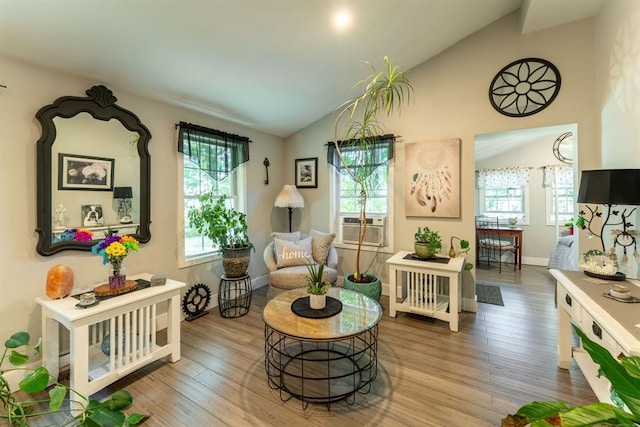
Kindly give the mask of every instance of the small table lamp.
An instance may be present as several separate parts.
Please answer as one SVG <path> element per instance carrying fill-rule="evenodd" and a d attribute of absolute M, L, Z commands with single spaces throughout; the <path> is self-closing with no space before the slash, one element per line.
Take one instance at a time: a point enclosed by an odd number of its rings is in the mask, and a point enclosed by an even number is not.
<path fill-rule="evenodd" d="M 622 225 L 622 230 L 612 230 L 613 251 L 616 245 L 622 246 L 626 257 L 626 248 L 636 243 L 635 232 L 630 232 L 626 229 L 633 225 L 626 220 L 635 212 L 635 208 L 629 210 L 625 209 L 620 213 L 622 221 L 610 223 L 613 205 L 640 205 L 640 169 L 610 169 L 608 170 L 588 170 L 582 171 L 580 186 L 577 201 L 583 203 L 601 204 L 607 207 L 605 216 L 598 212 L 598 207 L 594 208 L 586 206 L 590 213 L 590 217 L 585 218 L 586 227 L 591 234 L 600 238 L 604 253 L 605 247 L 603 232 L 606 225 Z M 592 229 L 592 219 L 597 216 L 602 217 L 601 229 L 599 234 Z M 619 212 L 614 210 L 612 215 L 617 216 Z M 584 211 L 579 213 L 583 215 Z"/>
<path fill-rule="evenodd" d="M 131 223 L 132 220 L 128 213 L 131 206 L 132 192 L 132 187 L 114 187 L 114 198 L 119 200 L 118 214 L 118 218 L 120 223 Z"/>
<path fill-rule="evenodd" d="M 277 197 L 275 201 L 275 207 L 287 207 L 289 215 L 289 232 L 293 231 L 292 230 L 292 209 L 304 207 L 304 200 L 300 193 L 299 193 L 294 185 L 285 185 L 284 187 Z"/>

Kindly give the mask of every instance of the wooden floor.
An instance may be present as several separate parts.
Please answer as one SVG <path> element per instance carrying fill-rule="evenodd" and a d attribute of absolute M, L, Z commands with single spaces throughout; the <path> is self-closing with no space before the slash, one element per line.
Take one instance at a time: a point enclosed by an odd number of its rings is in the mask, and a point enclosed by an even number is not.
<path fill-rule="evenodd" d="M 570 370 L 560 370 L 556 364 L 556 311 L 553 298 L 554 283 L 546 268 L 526 266 L 519 272 L 478 269 L 478 282 L 500 284 L 505 306 L 478 303 L 478 313 L 462 313 L 459 333 L 449 332 L 448 323 L 402 312 L 395 319 L 388 316 L 388 299 L 384 296 L 381 302 L 385 312 L 379 327 L 379 371 L 370 393 L 358 396 L 352 407 L 344 402 L 333 404 L 329 411 L 325 405 L 310 405 L 305 411 L 295 398 L 283 404 L 277 393 L 268 388 L 264 367 L 264 330 L 260 311 L 266 300 L 266 287 L 254 292 L 252 308 L 248 315 L 235 319 L 222 319 L 216 309 L 194 322 L 182 322 L 182 359 L 174 364 L 157 362 L 119 381 L 97 396 L 102 397 L 124 387 L 134 395 L 134 411 L 152 415 L 145 425 L 152 426 L 447 426 L 496 426 L 507 413 L 532 400 L 565 400 L 572 404 L 595 402 L 596 398 L 575 363 Z"/>

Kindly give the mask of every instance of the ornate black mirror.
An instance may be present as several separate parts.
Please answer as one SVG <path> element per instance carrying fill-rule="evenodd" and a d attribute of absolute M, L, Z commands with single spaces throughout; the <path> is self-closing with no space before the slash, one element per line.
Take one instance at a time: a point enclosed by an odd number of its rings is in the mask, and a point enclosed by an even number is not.
<path fill-rule="evenodd" d="M 35 114 L 42 127 L 42 135 L 37 143 L 37 232 L 39 237 L 36 249 L 39 254 L 48 256 L 64 250 L 79 250 L 90 251 L 96 240 L 102 239 L 108 230 L 132 235 L 142 243 L 150 241 L 150 158 L 147 146 L 152 135 L 135 114 L 116 105 L 117 98 L 105 86 L 99 85 L 86 91 L 87 97 L 61 97 L 52 104 L 42 108 Z M 88 233 L 75 233 L 77 229 L 90 230 L 93 236 L 87 238 Z"/>

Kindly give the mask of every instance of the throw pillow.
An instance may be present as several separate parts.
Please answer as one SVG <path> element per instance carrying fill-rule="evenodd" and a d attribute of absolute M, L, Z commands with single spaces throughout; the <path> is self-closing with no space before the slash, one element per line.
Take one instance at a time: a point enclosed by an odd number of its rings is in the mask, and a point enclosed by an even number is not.
<path fill-rule="evenodd" d="M 312 262 L 312 240 L 311 236 L 295 242 L 276 238 L 274 240 L 275 244 L 277 268 L 292 266 L 307 265 Z"/>
<path fill-rule="evenodd" d="M 297 232 L 273 232 L 272 231 L 271 236 L 274 240 L 276 238 L 278 239 L 290 241 L 297 241 L 301 240 L 302 236 L 300 231 L 295 231 Z"/>
<path fill-rule="evenodd" d="M 335 233 L 325 233 L 312 229 L 310 232 L 310 236 L 312 239 L 312 250 L 313 258 L 318 264 L 322 261 L 327 259 L 330 247 L 335 238 Z"/>

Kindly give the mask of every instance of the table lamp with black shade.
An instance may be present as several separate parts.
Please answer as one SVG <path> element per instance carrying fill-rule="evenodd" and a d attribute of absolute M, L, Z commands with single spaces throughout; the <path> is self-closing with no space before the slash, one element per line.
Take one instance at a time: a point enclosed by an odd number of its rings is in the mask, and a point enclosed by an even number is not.
<path fill-rule="evenodd" d="M 288 207 L 289 228 L 289 232 L 293 231 L 292 230 L 292 212 L 293 208 L 300 208 L 304 207 L 304 200 L 301 194 L 296 189 L 295 185 L 285 185 L 282 190 L 277 197 L 275 201 L 275 207 Z"/>
<path fill-rule="evenodd" d="M 119 222 L 124 224 L 133 222 L 130 215 L 129 216 L 129 211 L 131 207 L 132 201 L 132 187 L 114 187 L 114 199 L 119 200 L 118 209 L 118 218 Z"/>
<path fill-rule="evenodd" d="M 634 246 L 633 254 L 636 259 L 640 258 L 636 245 L 637 230 L 631 230 L 633 223 L 629 222 L 629 218 L 634 214 L 636 208 L 625 208 L 621 211 L 615 208 L 616 205 L 640 205 L 640 169 L 609 169 L 605 170 L 586 170 L 582 172 L 579 191 L 577 199 L 578 203 L 602 205 L 607 208 L 601 212 L 598 205 L 594 207 L 587 205 L 588 213 L 581 209 L 580 214 L 585 220 L 585 229 L 592 235 L 600 238 L 603 252 L 606 252 L 604 237 L 605 227 L 622 226 L 622 229 L 615 229 L 611 231 L 613 242 L 609 255 L 612 259 L 616 257 L 616 246 L 623 247 L 623 264 L 627 259 L 627 248 Z M 601 218 L 600 231 L 595 230 L 595 225 L 593 221 L 596 217 Z"/>

